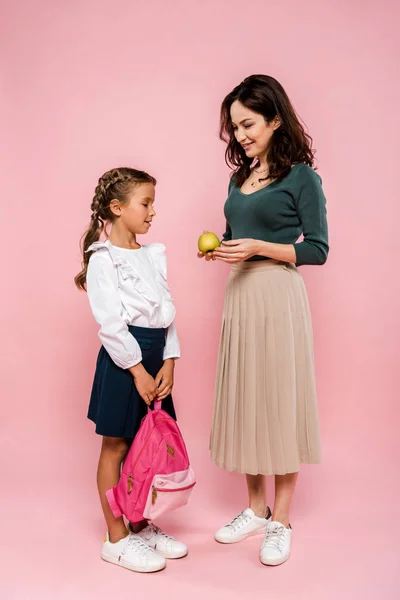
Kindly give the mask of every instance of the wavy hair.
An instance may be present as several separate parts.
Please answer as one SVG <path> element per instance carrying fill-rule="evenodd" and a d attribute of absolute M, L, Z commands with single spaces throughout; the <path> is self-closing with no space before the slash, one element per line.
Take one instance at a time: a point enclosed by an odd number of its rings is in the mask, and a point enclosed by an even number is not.
<path fill-rule="evenodd" d="M 278 116 L 281 125 L 273 132 L 267 151 L 267 160 L 269 168 L 268 179 L 282 180 L 289 172 L 293 164 L 302 162 L 314 168 L 314 151 L 312 147 L 312 138 L 306 133 L 305 128 L 295 111 L 286 92 L 279 82 L 272 77 L 264 75 L 251 75 L 231 91 L 222 102 L 220 117 L 220 139 L 227 143 L 225 158 L 227 165 L 234 170 L 235 184 L 240 188 L 249 176 L 254 159 L 247 157 L 243 148 L 236 140 L 230 114 L 231 105 L 237 101 L 254 112 L 263 116 L 267 125 Z"/>

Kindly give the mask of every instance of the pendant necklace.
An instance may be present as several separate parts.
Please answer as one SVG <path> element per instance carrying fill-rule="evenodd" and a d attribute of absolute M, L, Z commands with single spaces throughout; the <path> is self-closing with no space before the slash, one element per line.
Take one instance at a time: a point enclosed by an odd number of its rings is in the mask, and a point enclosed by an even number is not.
<path fill-rule="evenodd" d="M 264 180 L 269 178 L 267 177 L 262 177 L 264 178 L 260 178 L 255 181 L 251 182 L 251 186 L 254 188 L 262 182 Z M 260 170 L 258 170 L 255 168 L 254 167 L 254 172 L 258 174 L 267 173 L 268 171 L 268 167 L 265 168 Z"/>

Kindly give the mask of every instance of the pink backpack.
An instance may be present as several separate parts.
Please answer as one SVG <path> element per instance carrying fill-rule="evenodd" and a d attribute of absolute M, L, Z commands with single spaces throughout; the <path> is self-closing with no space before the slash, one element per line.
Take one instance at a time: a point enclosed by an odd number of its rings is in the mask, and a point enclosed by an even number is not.
<path fill-rule="evenodd" d="M 143 421 L 124 462 L 120 479 L 117 486 L 107 491 L 106 495 L 115 518 L 120 517 L 123 513 L 130 522 L 138 522 L 144 519 L 153 520 L 165 513 L 185 505 L 196 482 L 194 472 L 190 466 L 187 451 L 180 431 L 177 424 L 173 418 L 161 409 L 161 402 L 155 402 L 155 410 L 149 410 Z"/>

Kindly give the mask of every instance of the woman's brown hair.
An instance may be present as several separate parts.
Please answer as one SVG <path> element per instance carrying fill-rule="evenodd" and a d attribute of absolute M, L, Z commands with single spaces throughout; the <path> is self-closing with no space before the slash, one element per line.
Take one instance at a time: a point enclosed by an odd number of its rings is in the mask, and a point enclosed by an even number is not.
<path fill-rule="evenodd" d="M 272 77 L 264 75 L 251 75 L 231 91 L 224 99 L 221 107 L 220 122 L 220 138 L 228 144 L 225 154 L 226 163 L 234 170 L 234 180 L 236 186 L 241 187 L 250 174 L 252 164 L 254 159 L 247 157 L 244 149 L 236 140 L 230 114 L 231 106 L 236 100 L 249 109 L 263 116 L 267 124 L 277 117 L 280 121 L 280 126 L 274 131 L 268 147 L 267 160 L 269 167 L 269 179 L 281 180 L 289 173 L 293 164 L 304 163 L 312 167 L 314 166 L 314 154 L 311 137 L 307 134 L 284 89 L 279 82 Z"/>
<path fill-rule="evenodd" d="M 115 217 L 110 209 L 110 204 L 113 199 L 117 199 L 123 204 L 128 203 L 128 196 L 134 187 L 144 183 L 150 183 L 156 186 L 156 180 L 151 176 L 145 172 L 125 167 L 109 170 L 101 176 L 98 182 L 91 205 L 92 214 L 90 223 L 81 240 L 81 246 L 83 258 L 82 263 L 82 269 L 74 280 L 78 289 L 86 290 L 86 277 L 89 260 L 92 252 L 87 252 L 88 248 L 95 242 L 99 240 L 101 235 L 105 230 L 107 222 L 113 222 Z"/>

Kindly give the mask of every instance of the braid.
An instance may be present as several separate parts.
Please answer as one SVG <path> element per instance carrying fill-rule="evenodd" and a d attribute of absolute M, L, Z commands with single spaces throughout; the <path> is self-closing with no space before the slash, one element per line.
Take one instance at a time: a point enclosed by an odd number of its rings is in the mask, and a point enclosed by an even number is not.
<path fill-rule="evenodd" d="M 132 176 L 128 174 L 124 174 L 120 169 L 115 169 L 108 172 L 100 178 L 99 183 L 101 182 L 104 186 L 105 192 L 112 186 L 119 182 L 123 182 L 127 181 L 132 180 Z"/>
<path fill-rule="evenodd" d="M 114 221 L 115 217 L 110 209 L 110 204 L 113 199 L 119 200 L 123 205 L 129 201 L 128 194 L 133 185 L 139 185 L 143 183 L 150 183 L 156 186 L 156 180 L 145 172 L 125 167 L 110 170 L 100 177 L 91 204 L 91 211 L 92 211 L 90 224 L 82 238 L 81 243 L 81 247 L 83 256 L 81 272 L 75 278 L 75 284 L 80 289 L 86 290 L 86 275 L 90 257 L 92 253 L 87 251 L 92 244 L 100 239 L 102 233 L 106 231 L 106 223 Z"/>
<path fill-rule="evenodd" d="M 99 179 L 91 205 L 92 215 L 92 219 L 100 218 L 102 221 L 111 220 L 111 215 L 109 211 L 109 204 L 112 199 L 121 195 L 114 193 L 116 184 L 120 184 L 128 182 L 132 182 L 132 175 L 122 173 L 120 169 L 114 169 L 107 172 Z"/>

